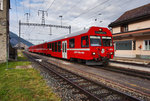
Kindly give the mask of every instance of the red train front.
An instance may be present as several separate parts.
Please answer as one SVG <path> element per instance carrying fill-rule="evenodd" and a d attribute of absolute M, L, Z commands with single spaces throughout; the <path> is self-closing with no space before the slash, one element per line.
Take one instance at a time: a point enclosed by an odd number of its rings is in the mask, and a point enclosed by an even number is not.
<path fill-rule="evenodd" d="M 46 55 L 50 55 L 54 57 L 56 57 L 73 60 L 77 60 L 81 62 L 86 62 L 86 64 L 91 65 L 102 65 L 100 64 L 107 65 L 109 60 L 109 59 L 113 58 L 114 52 L 114 48 L 113 44 L 112 35 L 110 31 L 106 28 L 100 27 L 91 27 L 91 28 L 78 32 L 64 36 L 64 37 L 59 38 L 47 43 L 40 44 L 40 47 L 39 45 L 33 46 L 30 47 L 29 50 L 31 52 L 41 53 Z M 41 48 L 38 48 L 39 47 Z"/>

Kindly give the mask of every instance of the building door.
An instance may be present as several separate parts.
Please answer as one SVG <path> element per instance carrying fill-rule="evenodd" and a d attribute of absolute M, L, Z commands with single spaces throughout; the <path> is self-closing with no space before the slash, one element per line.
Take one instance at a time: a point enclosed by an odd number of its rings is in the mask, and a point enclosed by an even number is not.
<path fill-rule="evenodd" d="M 62 41 L 62 57 L 66 59 L 67 59 L 67 41 Z"/>

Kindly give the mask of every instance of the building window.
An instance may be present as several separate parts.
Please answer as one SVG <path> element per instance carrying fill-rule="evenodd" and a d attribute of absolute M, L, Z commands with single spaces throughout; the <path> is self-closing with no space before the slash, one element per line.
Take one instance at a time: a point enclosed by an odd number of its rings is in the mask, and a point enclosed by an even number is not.
<path fill-rule="evenodd" d="M 55 42 L 55 52 L 57 52 L 57 42 Z"/>
<path fill-rule="evenodd" d="M 89 47 L 89 45 L 88 36 L 85 36 L 81 37 L 81 47 Z"/>
<path fill-rule="evenodd" d="M 128 25 L 124 25 L 122 26 L 121 27 L 121 32 L 128 32 Z"/>
<path fill-rule="evenodd" d="M 61 52 L 61 41 L 59 41 L 58 44 L 58 52 Z"/>
<path fill-rule="evenodd" d="M 69 48 L 74 48 L 75 46 L 75 39 L 70 39 L 69 42 Z"/>
<path fill-rule="evenodd" d="M 3 10 L 3 0 L 0 0 L 0 10 Z"/>
<path fill-rule="evenodd" d="M 132 50 L 132 41 L 119 41 L 114 43 L 116 43 L 116 50 Z"/>
<path fill-rule="evenodd" d="M 150 40 L 146 40 L 145 39 L 144 44 L 145 49 L 143 50 L 150 50 Z"/>

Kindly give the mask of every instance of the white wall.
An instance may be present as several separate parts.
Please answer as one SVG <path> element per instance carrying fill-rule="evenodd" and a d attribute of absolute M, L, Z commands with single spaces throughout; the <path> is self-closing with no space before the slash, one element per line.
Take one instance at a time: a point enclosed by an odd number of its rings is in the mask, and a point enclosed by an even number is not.
<path fill-rule="evenodd" d="M 150 19 L 147 20 L 136 22 L 129 24 L 128 25 L 128 31 L 137 30 L 139 29 L 150 28 Z M 121 31 L 121 26 L 117 26 L 119 27 L 114 27 L 112 28 L 112 32 L 113 34 L 118 33 L 122 32 Z"/>
<path fill-rule="evenodd" d="M 121 26 L 112 28 L 112 33 L 120 33 L 120 27 Z"/>
<path fill-rule="evenodd" d="M 150 28 L 150 19 L 148 20 L 142 21 L 134 23 L 128 25 L 128 29 L 129 31 L 141 29 L 148 28 Z"/>

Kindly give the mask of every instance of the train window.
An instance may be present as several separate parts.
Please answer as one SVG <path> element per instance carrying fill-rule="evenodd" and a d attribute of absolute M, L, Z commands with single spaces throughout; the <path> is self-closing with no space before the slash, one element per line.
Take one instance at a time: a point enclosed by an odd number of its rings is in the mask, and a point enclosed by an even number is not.
<path fill-rule="evenodd" d="M 49 48 L 49 44 L 47 44 L 47 48 Z"/>
<path fill-rule="evenodd" d="M 81 47 L 89 47 L 89 45 L 88 36 L 85 36 L 81 37 Z"/>
<path fill-rule="evenodd" d="M 62 50 L 64 53 L 64 43 L 62 43 Z"/>
<path fill-rule="evenodd" d="M 69 42 L 69 48 L 74 48 L 75 46 L 75 39 L 70 39 Z"/>
<path fill-rule="evenodd" d="M 57 52 L 57 42 L 55 42 L 55 52 Z"/>
<path fill-rule="evenodd" d="M 112 46 L 112 38 L 111 37 L 107 37 L 103 36 L 102 38 L 103 46 Z"/>
<path fill-rule="evenodd" d="M 54 47 L 54 43 L 52 43 L 52 49 L 53 53 L 55 48 Z"/>
<path fill-rule="evenodd" d="M 90 36 L 90 42 L 91 46 L 101 46 L 101 37 L 99 36 Z"/>
<path fill-rule="evenodd" d="M 49 45 L 49 48 L 53 48 L 51 46 L 51 42 Z"/>
<path fill-rule="evenodd" d="M 64 52 L 66 52 L 66 51 L 67 46 L 65 42 L 64 44 Z"/>
<path fill-rule="evenodd" d="M 59 41 L 58 44 L 58 52 L 61 52 L 61 41 Z"/>
<path fill-rule="evenodd" d="M 51 49 L 51 44 L 50 42 L 47 46 L 47 48 Z"/>

